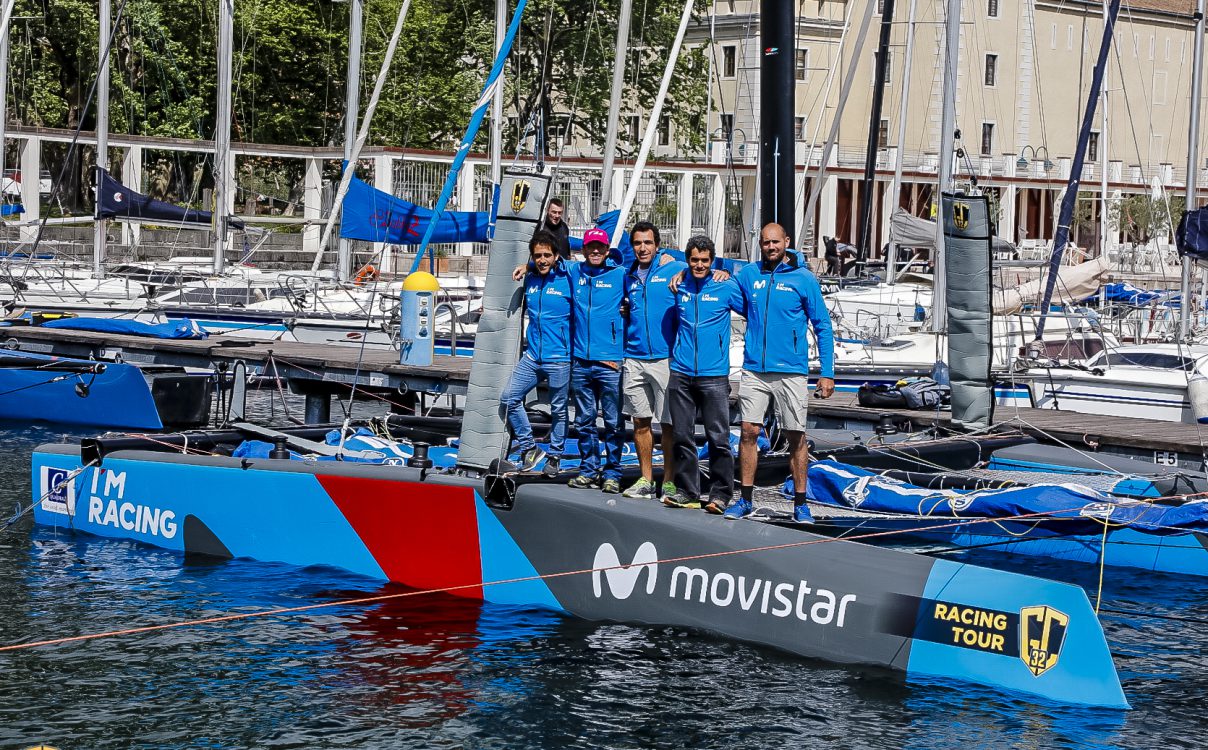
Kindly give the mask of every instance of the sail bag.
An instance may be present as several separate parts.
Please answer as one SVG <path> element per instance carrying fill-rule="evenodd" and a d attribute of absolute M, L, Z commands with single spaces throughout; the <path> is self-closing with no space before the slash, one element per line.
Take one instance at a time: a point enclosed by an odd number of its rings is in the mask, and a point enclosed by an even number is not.
<path fill-rule="evenodd" d="M 942 197 L 942 215 L 944 223 L 948 357 L 953 423 L 967 427 L 983 427 L 991 424 L 993 408 L 991 282 L 993 228 L 990 223 L 988 197 L 944 193 Z"/>

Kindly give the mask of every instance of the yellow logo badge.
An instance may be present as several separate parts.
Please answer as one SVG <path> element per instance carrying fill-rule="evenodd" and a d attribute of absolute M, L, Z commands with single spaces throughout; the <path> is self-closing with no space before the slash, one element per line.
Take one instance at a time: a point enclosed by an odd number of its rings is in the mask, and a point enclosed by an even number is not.
<path fill-rule="evenodd" d="M 952 206 L 953 218 L 953 222 L 956 228 L 963 230 L 968 228 L 969 220 L 969 205 L 964 203 L 954 202 Z"/>
<path fill-rule="evenodd" d="M 526 205 L 531 186 L 529 180 L 521 180 L 514 183 L 511 199 L 511 205 L 513 212 L 519 213 Z"/>
<path fill-rule="evenodd" d="M 1046 605 L 1025 607 L 1020 610 L 1020 657 L 1037 678 L 1056 665 L 1068 631 L 1069 616 Z"/>

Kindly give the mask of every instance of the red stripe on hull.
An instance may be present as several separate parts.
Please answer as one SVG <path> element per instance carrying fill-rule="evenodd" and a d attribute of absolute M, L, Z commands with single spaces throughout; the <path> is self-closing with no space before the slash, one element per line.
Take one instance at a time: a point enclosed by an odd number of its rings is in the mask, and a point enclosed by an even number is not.
<path fill-rule="evenodd" d="M 474 491 L 470 488 L 325 475 L 318 475 L 318 480 L 391 581 L 417 588 L 438 588 L 482 583 L 481 563 Z M 449 592 L 467 598 L 482 599 L 481 585 Z"/>

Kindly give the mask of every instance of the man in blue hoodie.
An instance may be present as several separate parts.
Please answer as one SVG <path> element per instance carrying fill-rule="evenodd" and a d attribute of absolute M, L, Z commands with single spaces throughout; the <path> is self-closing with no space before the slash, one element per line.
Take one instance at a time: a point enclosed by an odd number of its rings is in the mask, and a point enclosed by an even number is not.
<path fill-rule="evenodd" d="M 590 229 L 583 236 L 584 263 L 567 264 L 573 292 L 571 387 L 573 391 L 580 453 L 582 458 L 579 475 L 568 484 L 573 488 L 598 488 L 607 493 L 620 493 L 621 434 L 620 429 L 620 382 L 625 330 L 621 311 L 625 290 L 625 269 L 609 260 L 609 236 L 603 229 Z M 601 435 L 596 426 L 597 413 L 601 416 L 604 427 Z M 601 467 L 601 442 L 606 453 Z"/>
<path fill-rule="evenodd" d="M 676 308 L 677 331 L 671 357 L 668 397 L 674 430 L 675 478 L 676 491 L 662 499 L 666 506 L 682 508 L 702 508 L 701 489 L 694 429 L 698 414 L 705 430 L 709 454 L 709 479 L 708 498 L 703 507 L 711 513 L 722 514 L 733 501 L 734 461 L 729 442 L 729 364 L 731 311 L 742 313 L 745 301 L 735 280 L 716 281 L 711 273 L 716 250 L 711 239 L 699 234 L 689 239 L 686 249 L 690 274 L 678 285 Z"/>
<path fill-rule="evenodd" d="M 544 473 L 552 477 L 558 473 L 563 452 L 568 416 L 567 402 L 570 379 L 572 288 L 566 265 L 558 256 L 556 236 L 538 230 L 530 241 L 530 264 L 523 277 L 527 320 L 527 346 L 500 398 L 520 453 L 520 469 L 530 471 L 545 457 Z M 536 445 L 524 405 L 525 398 L 538 384 L 542 378 L 548 382 L 552 420 L 549 457 Z"/>
<path fill-rule="evenodd" d="M 814 396 L 828 399 L 834 392 L 834 341 L 831 320 L 816 277 L 802 265 L 795 254 L 786 252 L 790 240 L 782 226 L 772 223 L 762 228 L 760 241 L 762 262 L 747 264 L 735 277 L 743 294 L 747 319 L 744 358 L 739 397 L 742 425 L 740 448 L 740 497 L 725 513 L 726 518 L 739 519 L 753 512 L 752 493 L 758 458 L 757 440 L 770 402 L 774 406 L 776 418 L 789 443 L 791 472 L 796 492 L 794 499 L 794 519 L 802 522 L 811 520 L 806 500 L 807 441 L 805 435 L 808 399 L 809 347 L 806 331 L 807 324 L 813 329 L 818 347 L 820 371 Z"/>

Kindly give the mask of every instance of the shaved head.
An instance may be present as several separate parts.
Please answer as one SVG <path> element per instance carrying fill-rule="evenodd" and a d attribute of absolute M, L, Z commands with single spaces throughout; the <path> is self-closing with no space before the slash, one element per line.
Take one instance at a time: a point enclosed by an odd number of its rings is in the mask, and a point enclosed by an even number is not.
<path fill-rule="evenodd" d="M 776 223 L 769 223 L 762 228 L 760 238 L 760 246 L 763 259 L 765 263 L 774 265 L 779 264 L 784 257 L 786 249 L 790 240 L 782 226 Z"/>

